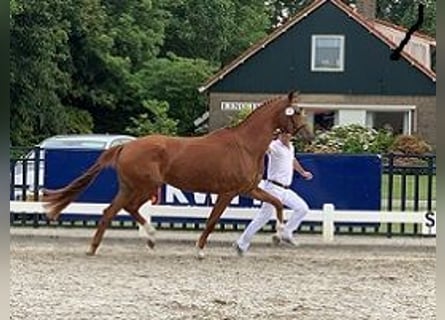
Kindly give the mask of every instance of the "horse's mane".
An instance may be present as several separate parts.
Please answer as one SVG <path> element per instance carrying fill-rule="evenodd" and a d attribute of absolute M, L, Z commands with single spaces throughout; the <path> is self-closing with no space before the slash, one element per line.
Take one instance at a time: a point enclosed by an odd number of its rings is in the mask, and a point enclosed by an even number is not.
<path fill-rule="evenodd" d="M 250 122 L 252 118 L 252 116 L 257 114 L 267 109 L 266 107 L 275 102 L 282 99 L 284 97 L 278 96 L 265 101 L 262 103 L 251 112 L 250 112 L 244 120 L 234 126 L 233 126 L 229 129 L 234 129 L 239 127 Z"/>

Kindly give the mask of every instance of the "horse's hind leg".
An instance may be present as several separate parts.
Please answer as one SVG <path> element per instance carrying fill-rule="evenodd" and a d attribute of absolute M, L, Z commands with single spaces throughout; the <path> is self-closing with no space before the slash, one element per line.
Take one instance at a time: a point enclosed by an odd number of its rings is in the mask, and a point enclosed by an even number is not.
<path fill-rule="evenodd" d="M 108 207 L 104 209 L 103 214 L 99 222 L 97 229 L 91 242 L 89 250 L 87 251 L 87 255 L 94 255 L 101 242 L 106 229 L 110 224 L 112 220 L 116 215 L 127 203 L 129 199 L 129 192 L 125 189 L 120 189 L 118 193 L 111 203 Z"/>
<path fill-rule="evenodd" d="M 284 225 L 283 222 L 283 205 L 281 201 L 279 199 L 260 188 L 258 187 L 249 192 L 248 195 L 255 199 L 272 204 L 275 208 L 276 209 L 277 227 L 277 232 L 280 234 Z"/>
<path fill-rule="evenodd" d="M 150 199 L 154 196 L 157 196 L 156 191 L 148 192 L 134 198 L 131 203 L 123 208 L 136 220 L 145 231 L 146 236 L 147 240 L 147 244 L 150 248 L 154 248 L 155 244 L 155 233 L 156 229 L 152 226 L 150 222 L 145 219 L 139 212 L 140 207 Z"/>
<path fill-rule="evenodd" d="M 197 243 L 197 257 L 201 259 L 204 257 L 203 249 L 207 241 L 208 236 L 213 230 L 220 217 L 231 201 L 236 194 L 222 194 L 218 195 L 217 199 L 209 217 L 207 220 L 206 226 L 199 239 Z"/>

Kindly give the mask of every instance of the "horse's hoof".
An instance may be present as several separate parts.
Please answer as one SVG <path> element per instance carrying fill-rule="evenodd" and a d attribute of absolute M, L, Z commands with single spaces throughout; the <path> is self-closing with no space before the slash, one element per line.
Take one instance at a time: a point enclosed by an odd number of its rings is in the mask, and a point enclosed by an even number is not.
<path fill-rule="evenodd" d="M 46 217 L 48 221 L 57 221 L 57 217 L 52 214 L 46 213 Z"/>
<path fill-rule="evenodd" d="M 143 227 L 145 230 L 147 236 L 150 237 L 154 237 L 156 232 L 156 228 L 155 228 L 149 223 L 145 223 L 143 226 Z"/>
<path fill-rule="evenodd" d="M 148 247 L 151 249 L 154 249 L 156 243 L 154 239 L 147 239 L 147 243 L 146 241 Z"/>
<path fill-rule="evenodd" d="M 280 244 L 281 242 L 281 238 L 279 234 L 274 234 L 272 237 L 272 241 L 273 245 L 277 245 L 276 246 Z"/>
<path fill-rule="evenodd" d="M 196 253 L 196 257 L 199 261 L 200 260 L 204 259 L 205 255 L 204 250 L 198 247 Z"/>
<path fill-rule="evenodd" d="M 86 250 L 86 255 L 89 256 L 94 256 L 97 250 L 97 247 L 99 246 L 94 245 L 90 245 L 88 248 L 87 252 Z"/>

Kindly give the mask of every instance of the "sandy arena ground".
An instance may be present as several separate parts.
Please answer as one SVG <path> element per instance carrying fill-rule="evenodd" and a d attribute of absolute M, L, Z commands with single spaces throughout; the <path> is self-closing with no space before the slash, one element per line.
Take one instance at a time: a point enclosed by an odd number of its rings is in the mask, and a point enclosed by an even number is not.
<path fill-rule="evenodd" d="M 270 245 L 270 234 L 264 233 L 257 235 L 248 254 L 240 259 L 230 245 L 240 233 L 218 232 L 211 234 L 205 260 L 199 261 L 195 258 L 194 244 L 199 234 L 194 232 L 158 231 L 158 244 L 154 251 L 148 250 L 136 230 L 108 230 L 96 256 L 89 257 L 85 255 L 93 230 L 10 228 L 10 319 L 48 320 L 59 319 L 86 320 L 97 319 L 154 320 L 175 319 L 179 320 L 196 319 L 241 320 L 245 319 L 316 320 L 377 320 L 436 319 L 435 252 L 436 248 L 435 239 L 391 239 L 371 237 L 336 237 L 334 244 L 324 244 L 320 235 L 299 235 L 301 246 L 295 249 Z"/>

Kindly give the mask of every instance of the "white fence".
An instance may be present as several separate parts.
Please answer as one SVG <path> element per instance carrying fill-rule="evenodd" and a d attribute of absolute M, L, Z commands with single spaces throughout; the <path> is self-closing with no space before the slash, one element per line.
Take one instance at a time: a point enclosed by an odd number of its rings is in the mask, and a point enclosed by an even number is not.
<path fill-rule="evenodd" d="M 423 212 L 401 211 L 360 211 L 336 210 L 332 204 L 325 204 L 322 210 L 311 210 L 309 214 L 305 217 L 305 221 L 322 222 L 322 233 L 323 239 L 327 242 L 333 241 L 335 230 L 334 224 L 338 222 L 349 223 L 410 223 L 421 224 L 422 228 L 421 233 L 425 235 L 436 235 L 436 213 L 432 212 L 427 213 Z M 175 218 L 195 218 L 204 219 L 208 217 L 212 208 L 210 207 L 155 205 L 147 203 L 140 210 L 141 214 L 149 220 L 154 217 Z M 62 213 L 94 215 L 102 215 L 102 210 L 109 205 L 105 203 L 71 203 Z M 17 213 L 44 213 L 43 202 L 35 202 L 10 201 L 10 211 Z M 223 213 L 222 218 L 237 220 L 248 220 L 252 219 L 258 208 L 242 208 L 230 207 Z M 117 215 L 127 215 L 126 211 L 122 210 Z M 289 214 L 289 210 L 284 210 L 285 217 Z"/>

